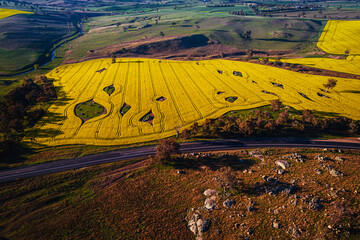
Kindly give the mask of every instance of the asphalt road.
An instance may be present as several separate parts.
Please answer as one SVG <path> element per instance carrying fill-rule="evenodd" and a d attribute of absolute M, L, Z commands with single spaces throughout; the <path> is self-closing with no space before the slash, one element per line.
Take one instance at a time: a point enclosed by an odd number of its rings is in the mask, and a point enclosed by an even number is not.
<path fill-rule="evenodd" d="M 144 158 L 155 154 L 155 146 L 145 146 L 147 147 L 142 147 L 109 152 L 85 156 L 73 159 L 61 160 L 29 166 L 0 171 L 0 183 L 13 181 L 26 178 L 70 170 L 74 169 L 78 169 L 95 165 L 119 161 L 123 161 L 133 159 Z M 321 140 L 301 139 L 274 139 L 259 138 L 255 139 L 238 139 L 211 141 L 207 141 L 183 143 L 179 146 L 182 153 L 197 152 L 238 149 L 251 148 L 269 148 L 273 147 L 304 148 L 325 148 L 348 149 L 355 149 L 360 150 L 360 142 L 325 141 Z"/>

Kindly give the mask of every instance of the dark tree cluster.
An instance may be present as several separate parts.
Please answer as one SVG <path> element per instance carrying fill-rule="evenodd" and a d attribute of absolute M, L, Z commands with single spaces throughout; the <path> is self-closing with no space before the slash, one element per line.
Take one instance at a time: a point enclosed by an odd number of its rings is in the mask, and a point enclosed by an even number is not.
<path fill-rule="evenodd" d="M 246 31 L 240 34 L 240 37 L 244 39 L 251 39 L 251 31 L 249 30 L 250 31 Z"/>
<path fill-rule="evenodd" d="M 239 11 L 229 11 L 229 14 L 232 15 L 238 15 L 245 16 L 248 14 L 242 10 Z"/>
<path fill-rule="evenodd" d="M 164 163 L 165 163 L 171 159 L 171 154 L 176 154 L 180 153 L 180 149 L 179 151 L 180 145 L 173 139 L 161 139 L 160 142 L 160 146 L 159 144 L 156 148 L 156 158 L 159 162 Z"/>
<path fill-rule="evenodd" d="M 207 5 L 207 7 L 235 7 L 235 5 L 233 4 L 214 4 L 210 5 Z"/>
<path fill-rule="evenodd" d="M 44 75 L 36 79 L 37 84 L 31 79 L 26 79 L 22 85 L 14 89 L 2 98 L 4 99 L 0 104 L 0 132 L 3 136 L 5 140 L 20 140 L 17 138 L 21 137 L 26 127 L 33 126 L 46 112 L 42 109 L 32 109 L 31 107 L 40 102 L 44 102 L 56 98 L 56 91 L 51 81 L 48 80 Z"/>
<path fill-rule="evenodd" d="M 280 110 L 281 101 L 273 101 L 272 106 L 274 111 L 273 113 L 265 111 L 257 110 L 250 116 L 245 118 L 230 116 L 222 116 L 216 119 L 206 119 L 201 126 L 197 123 L 195 123 L 188 129 L 183 130 L 181 136 L 185 139 L 192 137 L 221 137 L 226 138 L 274 136 L 292 136 L 296 137 L 300 136 L 309 137 L 314 137 L 319 134 L 350 135 L 355 135 L 360 134 L 360 122 L 349 119 L 345 117 L 323 118 L 322 119 L 318 118 L 309 110 L 304 110 L 300 117 L 290 117 L 289 111 L 286 109 Z"/>

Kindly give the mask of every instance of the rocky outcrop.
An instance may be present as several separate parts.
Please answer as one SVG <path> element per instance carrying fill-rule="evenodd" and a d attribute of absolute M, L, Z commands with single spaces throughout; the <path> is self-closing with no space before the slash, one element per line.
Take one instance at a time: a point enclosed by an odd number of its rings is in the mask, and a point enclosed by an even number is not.
<path fill-rule="evenodd" d="M 210 224 L 210 220 L 204 219 L 202 219 L 200 215 L 195 213 L 189 218 L 188 222 L 188 226 L 191 231 L 197 236 L 196 239 L 200 240 L 205 232 L 207 231 Z"/>

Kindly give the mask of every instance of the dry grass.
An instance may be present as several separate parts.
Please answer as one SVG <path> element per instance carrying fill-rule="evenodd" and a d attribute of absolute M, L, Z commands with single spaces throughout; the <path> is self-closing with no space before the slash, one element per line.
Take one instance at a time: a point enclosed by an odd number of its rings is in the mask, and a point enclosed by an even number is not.
<path fill-rule="evenodd" d="M 340 230 L 339 236 L 345 238 L 345 232 L 350 231 L 353 235 L 360 227 L 358 215 L 360 209 L 359 192 L 359 177 L 357 172 L 360 166 L 360 151 L 347 151 L 343 153 L 328 151 L 296 149 L 261 149 L 265 156 L 264 162 L 251 157 L 244 150 L 228 152 L 224 157 L 221 152 L 212 156 L 179 158 L 174 162 L 170 162 L 165 166 L 149 161 L 136 162 L 126 166 L 115 163 L 20 181 L 0 186 L 0 200 L 1 204 L 0 219 L 0 236 L 12 239 L 168 239 L 190 239 L 195 238 L 188 228 L 185 219 L 187 214 L 192 212 L 192 208 L 211 221 L 210 229 L 205 233 L 205 239 L 240 239 L 246 235 L 249 229 L 254 230 L 251 239 L 272 239 L 276 238 L 287 239 L 291 238 L 287 232 L 291 227 L 296 226 L 302 239 L 312 239 L 318 238 L 329 239 L 335 237 L 335 231 L 325 226 L 331 224 Z M 274 161 L 282 156 L 293 152 L 297 152 L 306 156 L 305 164 L 290 160 L 291 166 L 284 175 L 277 175 Z M 289 183 L 295 179 L 293 194 L 280 193 L 276 195 L 270 195 L 265 191 L 265 187 L 270 188 L 272 184 L 263 180 L 262 175 L 275 176 L 280 183 Z M 314 168 L 322 169 L 314 158 L 318 153 L 332 159 L 323 164 L 330 164 L 336 169 L 344 173 L 342 178 L 333 177 L 325 170 L 319 175 L 315 173 Z M 208 188 L 218 188 L 220 193 L 216 201 L 217 205 L 214 211 L 206 211 L 201 208 L 205 199 L 203 191 Z M 218 179 L 229 166 L 236 179 L 225 192 L 220 187 Z M 308 202 L 314 196 L 320 197 L 323 208 L 319 210 L 310 210 Z M 229 209 L 222 207 L 222 202 L 228 198 L 235 200 L 236 204 Z M 248 212 L 249 198 L 254 202 L 255 211 Z M 281 229 L 272 228 L 275 218 L 280 223 Z M 345 163 L 338 163 L 334 160 L 337 155 L 345 159 Z M 351 217 L 351 228 L 345 225 L 347 216 Z M 176 169 L 184 170 L 185 174 L 178 174 Z M 245 225 L 234 229 L 236 223 Z M 239 158 L 245 160 L 240 163 Z"/>

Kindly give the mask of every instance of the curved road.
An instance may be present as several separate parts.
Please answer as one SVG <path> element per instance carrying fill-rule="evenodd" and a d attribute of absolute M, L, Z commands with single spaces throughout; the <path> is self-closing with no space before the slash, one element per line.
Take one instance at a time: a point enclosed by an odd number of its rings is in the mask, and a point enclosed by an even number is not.
<path fill-rule="evenodd" d="M 74 169 L 79 169 L 85 167 L 107 163 L 147 157 L 155 154 L 155 146 L 146 146 L 137 148 L 108 152 L 80 157 L 72 159 L 62 160 L 6 170 L 0 171 L 0 183 L 37 176 L 64 171 Z M 333 141 L 303 139 L 280 139 L 258 138 L 256 139 L 235 139 L 211 141 L 207 141 L 183 143 L 180 144 L 180 150 L 182 153 L 211 151 L 236 149 L 257 148 L 285 147 L 292 148 L 325 148 L 348 149 L 353 149 L 360 150 L 360 142 L 347 142 L 332 140 Z"/>

